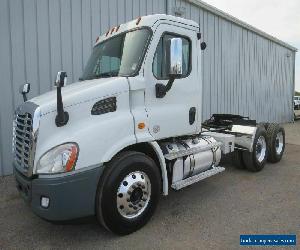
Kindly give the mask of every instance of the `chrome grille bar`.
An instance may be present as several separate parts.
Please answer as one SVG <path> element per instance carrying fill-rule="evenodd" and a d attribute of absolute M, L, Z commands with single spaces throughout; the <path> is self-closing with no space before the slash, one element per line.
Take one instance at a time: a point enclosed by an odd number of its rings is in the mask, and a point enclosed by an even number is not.
<path fill-rule="evenodd" d="M 18 107 L 15 113 L 15 117 L 13 125 L 13 146 L 14 164 L 17 169 L 27 176 L 31 176 L 33 168 L 35 151 L 35 147 L 37 138 L 37 133 L 39 125 L 40 115 L 40 111 L 39 107 L 35 104 L 30 102 L 25 102 L 24 104 Z"/>
<path fill-rule="evenodd" d="M 25 113 L 24 115 L 16 114 L 15 124 L 16 122 L 15 131 L 15 154 L 17 158 L 17 161 L 24 170 L 28 170 L 29 168 L 29 160 L 30 150 L 32 143 L 32 137 L 31 139 L 32 131 L 32 115 L 29 113 Z"/>

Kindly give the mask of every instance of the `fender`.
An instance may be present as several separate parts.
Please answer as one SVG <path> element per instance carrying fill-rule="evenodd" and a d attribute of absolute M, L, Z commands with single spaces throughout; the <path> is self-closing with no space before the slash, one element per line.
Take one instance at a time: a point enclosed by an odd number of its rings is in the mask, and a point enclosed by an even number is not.
<path fill-rule="evenodd" d="M 167 196 L 168 194 L 168 181 L 167 170 L 164 156 L 162 151 L 159 145 L 156 141 L 152 141 L 154 142 L 149 142 L 150 146 L 151 145 L 155 152 L 158 159 L 159 159 L 161 171 L 163 186 L 163 195 Z"/>
<path fill-rule="evenodd" d="M 169 188 L 168 179 L 167 170 L 164 156 L 162 151 L 159 145 L 156 141 L 151 141 L 149 142 L 144 142 L 144 143 L 149 145 L 153 150 L 153 151 L 156 155 L 157 158 L 159 162 L 159 166 L 161 171 L 161 174 L 163 189 L 162 191 L 163 195 L 167 196 L 168 194 L 168 186 Z M 130 143 L 128 140 L 127 142 L 127 146 L 125 143 L 123 147 L 116 148 L 115 147 L 113 151 L 111 150 L 108 152 L 110 153 L 105 156 L 103 163 L 108 162 L 117 154 L 123 150 L 127 148 L 130 148 L 130 146 L 134 146 L 137 144 L 133 143 Z"/>

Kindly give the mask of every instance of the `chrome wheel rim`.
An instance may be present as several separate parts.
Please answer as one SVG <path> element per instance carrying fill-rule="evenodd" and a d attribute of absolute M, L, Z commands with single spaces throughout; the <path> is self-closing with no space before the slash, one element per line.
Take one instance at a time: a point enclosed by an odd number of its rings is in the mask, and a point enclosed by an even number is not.
<path fill-rule="evenodd" d="M 265 159 L 266 153 L 266 141 L 264 136 L 260 136 L 258 139 L 256 147 L 256 159 L 259 161 L 257 162 L 261 162 Z"/>
<path fill-rule="evenodd" d="M 144 212 L 148 205 L 150 200 L 151 194 L 151 183 L 149 177 L 143 172 L 139 171 L 135 171 L 127 175 L 121 182 L 118 189 L 117 194 L 117 208 L 120 215 L 127 219 L 132 219 L 137 217 Z"/>
<path fill-rule="evenodd" d="M 283 149 L 283 133 L 281 132 L 279 132 L 276 136 L 275 142 L 275 146 L 277 155 L 280 155 Z"/>

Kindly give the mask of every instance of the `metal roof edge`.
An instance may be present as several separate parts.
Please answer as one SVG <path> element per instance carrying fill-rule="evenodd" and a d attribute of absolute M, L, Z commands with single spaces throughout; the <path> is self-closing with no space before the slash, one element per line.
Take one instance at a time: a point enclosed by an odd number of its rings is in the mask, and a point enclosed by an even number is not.
<path fill-rule="evenodd" d="M 282 41 L 274 36 L 270 35 L 265 32 L 254 27 L 238 19 L 233 16 L 214 7 L 200 0 L 185 0 L 185 1 L 200 7 L 210 12 L 223 18 L 240 26 L 253 32 L 258 34 L 263 37 L 268 39 L 282 46 L 294 51 L 295 52 L 299 51 L 298 50 L 297 48 L 292 46 L 287 43 Z"/>

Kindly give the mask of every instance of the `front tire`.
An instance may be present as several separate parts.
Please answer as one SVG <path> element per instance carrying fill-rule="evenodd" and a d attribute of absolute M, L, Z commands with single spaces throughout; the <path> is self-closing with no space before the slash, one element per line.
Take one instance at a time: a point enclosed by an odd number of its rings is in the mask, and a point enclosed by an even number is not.
<path fill-rule="evenodd" d="M 142 153 L 130 151 L 119 153 L 110 163 L 108 163 L 99 184 L 96 200 L 97 205 L 96 210 L 97 217 L 101 224 L 114 233 L 121 235 L 129 234 L 139 229 L 146 224 L 153 214 L 157 206 L 160 195 L 161 187 L 161 181 L 160 172 L 154 161 L 149 157 Z"/>

